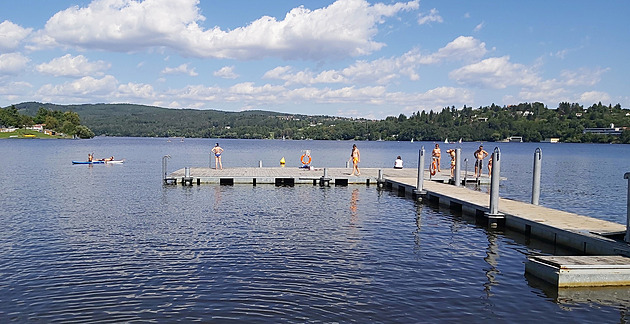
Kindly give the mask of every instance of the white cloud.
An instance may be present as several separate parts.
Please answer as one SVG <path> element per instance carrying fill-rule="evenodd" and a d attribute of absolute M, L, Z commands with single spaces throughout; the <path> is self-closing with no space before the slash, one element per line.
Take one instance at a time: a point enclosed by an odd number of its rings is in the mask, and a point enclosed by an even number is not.
<path fill-rule="evenodd" d="M 239 77 L 239 75 L 234 72 L 234 66 L 225 66 L 213 73 L 214 76 L 227 79 L 235 79 Z"/>
<path fill-rule="evenodd" d="M 430 10 L 429 14 L 425 15 L 423 14 L 419 14 L 418 19 L 418 24 L 421 25 L 432 22 L 436 22 L 441 23 L 443 22 L 443 18 L 439 15 L 438 9 L 434 8 Z"/>
<path fill-rule="evenodd" d="M 434 64 L 446 60 L 459 60 L 470 61 L 477 60 L 484 56 L 487 52 L 485 46 L 485 42 L 483 42 L 470 36 L 459 36 L 444 47 L 439 49 L 437 52 L 422 59 L 422 64 Z"/>
<path fill-rule="evenodd" d="M 587 68 L 582 68 L 575 71 L 570 71 L 566 70 L 561 72 L 561 76 L 565 79 L 565 83 L 569 86 L 577 86 L 581 85 L 592 86 L 600 82 L 602 74 L 606 73 L 610 70 L 609 68 L 601 69 L 603 68 L 598 68 L 594 70 L 586 69 Z"/>
<path fill-rule="evenodd" d="M 378 4 L 372 5 L 365 0 L 339 0 L 324 8 L 312 10 L 302 7 L 294 8 L 281 20 L 266 16 L 260 18 L 245 26 L 226 31 L 219 27 L 203 30 L 197 23 L 206 19 L 200 14 L 198 6 L 199 0 L 146 0 L 141 2 L 134 0 L 95 0 L 86 7 L 72 7 L 58 13 L 48 20 L 44 30 L 39 31 L 35 41 L 38 46 L 71 46 L 128 52 L 143 50 L 154 47 L 166 47 L 187 55 L 201 57 L 251 59 L 273 56 L 291 59 L 308 59 L 319 60 L 338 57 L 365 55 L 380 49 L 384 44 L 374 41 L 378 25 L 382 23 L 384 18 L 393 16 L 398 12 L 419 9 L 419 0 L 394 3 L 390 5 Z"/>
<path fill-rule="evenodd" d="M 37 93 L 39 97 L 44 98 L 48 101 L 63 102 L 68 100 L 90 98 L 90 99 L 104 97 L 110 98 L 109 97 L 117 88 L 118 81 L 112 75 L 107 75 L 102 78 L 98 79 L 88 76 L 82 78 L 74 81 L 56 85 L 51 84 L 47 84 L 41 87 Z"/>
<path fill-rule="evenodd" d="M 74 56 L 67 54 L 65 55 L 54 59 L 47 63 L 43 63 L 36 66 L 36 70 L 41 73 L 55 76 L 74 77 L 79 77 L 91 75 L 98 76 L 102 76 L 105 70 L 110 68 L 111 64 L 105 62 L 100 60 L 95 62 L 90 62 L 87 58 L 82 55 Z"/>
<path fill-rule="evenodd" d="M 198 74 L 195 70 L 194 68 L 190 69 L 188 68 L 188 64 L 182 64 L 175 68 L 166 67 L 160 72 L 163 74 L 185 74 L 191 76 L 197 76 Z"/>
<path fill-rule="evenodd" d="M 595 91 L 588 91 L 590 92 L 585 92 L 580 95 L 579 102 L 586 106 L 600 102 L 604 103 L 608 102 L 609 103 L 611 102 L 611 98 L 609 94 L 605 92 Z"/>
<path fill-rule="evenodd" d="M 26 57 L 19 53 L 9 53 L 7 54 L 0 54 L 0 76 L 5 75 L 15 75 L 25 69 L 30 59 Z"/>
<path fill-rule="evenodd" d="M 482 30 L 485 24 L 485 22 L 482 22 L 480 23 L 476 26 L 475 27 L 473 30 L 474 32 L 478 32 Z"/>
<path fill-rule="evenodd" d="M 5 19 L 0 25 L 0 51 L 12 51 L 18 48 L 21 42 L 31 33 L 32 29 L 30 28 L 23 28 Z"/>
<path fill-rule="evenodd" d="M 449 73 L 449 77 L 455 80 L 459 83 L 485 88 L 503 89 L 509 86 L 528 86 L 533 87 L 540 82 L 540 78 L 532 71 L 524 65 L 510 62 L 508 56 L 488 58 L 477 63 L 471 64 L 455 70 Z"/>

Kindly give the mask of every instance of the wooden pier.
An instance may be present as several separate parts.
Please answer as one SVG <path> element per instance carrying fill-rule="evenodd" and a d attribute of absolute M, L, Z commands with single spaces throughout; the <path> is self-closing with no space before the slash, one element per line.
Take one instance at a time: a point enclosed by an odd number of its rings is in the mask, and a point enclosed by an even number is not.
<path fill-rule="evenodd" d="M 190 168 L 190 177 L 186 180 L 184 168 L 173 172 L 168 178 L 181 180 L 192 185 L 205 183 L 225 185 L 244 184 L 264 184 L 287 185 L 305 184 L 320 185 L 348 185 L 353 184 L 382 185 L 400 194 L 415 197 L 475 216 L 480 221 L 512 229 L 523 233 L 528 236 L 550 242 L 556 245 L 570 248 L 582 255 L 593 255 L 630 257 L 630 245 L 622 240 L 626 230 L 625 225 L 568 212 L 499 197 L 498 205 L 500 216 L 489 216 L 490 194 L 472 190 L 465 187 L 448 184 L 450 177 L 449 170 L 430 177 L 427 170 L 424 174 L 423 191 L 416 191 L 418 169 L 395 169 L 361 168 L 361 176 L 351 175 L 352 169 L 346 168 L 320 168 L 312 170 L 287 167 L 275 167 L 271 168 L 233 168 L 222 170 L 207 168 Z M 480 184 L 490 183 L 487 175 L 475 180 Z M 630 284 L 630 280 L 616 280 L 616 284 Z M 597 263 L 591 266 L 603 269 L 600 258 Z M 616 260 L 617 264 L 625 262 L 625 257 L 623 261 Z M 591 285 L 599 285 L 596 281 Z M 461 179 L 470 177 L 465 175 Z"/>

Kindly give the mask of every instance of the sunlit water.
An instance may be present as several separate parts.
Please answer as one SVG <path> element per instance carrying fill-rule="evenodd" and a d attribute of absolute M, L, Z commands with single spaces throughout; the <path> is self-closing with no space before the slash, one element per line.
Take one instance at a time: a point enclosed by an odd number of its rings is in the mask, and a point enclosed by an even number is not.
<path fill-rule="evenodd" d="M 475 224 L 474 220 L 434 206 L 423 205 L 374 186 L 323 187 L 306 185 L 287 187 L 239 185 L 233 186 L 161 186 L 161 157 L 169 153 L 169 172 L 187 166 L 208 166 L 212 139 L 174 139 L 99 138 L 79 141 L 0 140 L 0 322 L 188 321 L 301 322 L 593 322 L 627 322 L 628 290 L 615 290 L 607 302 L 557 296 L 523 273 L 526 256 L 532 253 L 566 253 L 540 242 L 529 241 L 517 233 L 488 230 Z M 621 223 L 625 223 L 626 183 L 622 175 L 630 169 L 630 148 L 621 145 L 535 144 L 499 144 L 502 155 L 502 175 L 508 178 L 501 186 L 501 195 L 527 202 L 531 196 L 531 172 L 535 147 L 543 148 L 543 183 L 541 204 Z M 311 149 L 315 166 L 344 167 L 354 142 L 222 140 L 224 166 L 275 166 L 283 156 L 290 167 L 298 167 L 301 150 Z M 364 167 L 391 167 L 395 156 L 402 155 L 406 167 L 416 167 L 420 145 L 430 150 L 434 143 L 358 142 Z M 127 160 L 124 165 L 72 165 L 70 160 L 81 160 L 93 151 L 98 158 L 113 155 Z M 463 143 L 463 153 L 471 156 L 478 143 Z M 489 152 L 497 145 L 485 143 Z"/>

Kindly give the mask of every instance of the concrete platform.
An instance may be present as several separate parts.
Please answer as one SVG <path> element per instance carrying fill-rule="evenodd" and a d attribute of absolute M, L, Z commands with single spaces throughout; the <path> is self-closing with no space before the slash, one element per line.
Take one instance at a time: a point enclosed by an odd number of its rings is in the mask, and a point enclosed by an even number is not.
<path fill-rule="evenodd" d="M 535 276 L 558 287 L 584 287 L 607 286 L 626 286 L 630 285 L 630 258 L 622 256 L 530 256 L 525 266 L 525 271 L 530 274 Z"/>

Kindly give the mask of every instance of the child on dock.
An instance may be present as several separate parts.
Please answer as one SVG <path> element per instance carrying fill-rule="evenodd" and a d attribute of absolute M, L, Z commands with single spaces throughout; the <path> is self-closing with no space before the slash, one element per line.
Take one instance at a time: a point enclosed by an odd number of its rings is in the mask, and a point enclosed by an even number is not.
<path fill-rule="evenodd" d="M 449 149 L 445 152 L 450 156 L 451 159 L 450 164 L 450 176 L 453 177 L 456 164 L 456 150 L 454 149 Z"/>

